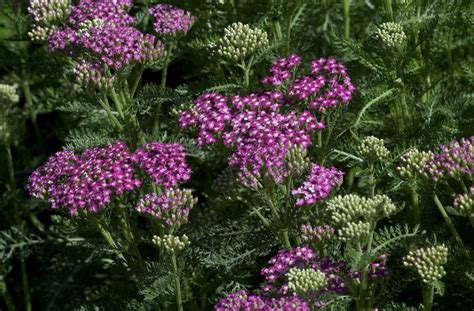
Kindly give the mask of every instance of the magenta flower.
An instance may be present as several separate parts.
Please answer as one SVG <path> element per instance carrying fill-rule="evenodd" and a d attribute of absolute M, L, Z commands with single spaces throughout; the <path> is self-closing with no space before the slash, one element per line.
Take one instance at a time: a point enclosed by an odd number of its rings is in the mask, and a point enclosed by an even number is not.
<path fill-rule="evenodd" d="M 196 201 L 192 195 L 191 190 L 175 188 L 176 189 L 171 189 L 160 195 L 153 193 L 146 194 L 138 203 L 136 207 L 137 211 L 150 214 L 160 220 L 166 225 L 171 226 L 178 226 L 187 223 L 189 213 Z"/>
<path fill-rule="evenodd" d="M 151 142 L 141 148 L 136 150 L 132 158 L 133 162 L 137 163 L 151 178 L 156 184 L 167 190 L 178 184 L 179 182 L 189 180 L 191 174 L 191 170 L 188 165 L 185 158 L 185 151 L 183 146 L 179 144 L 168 144 L 157 142 Z"/>
<path fill-rule="evenodd" d="M 326 168 L 317 164 L 313 164 L 309 175 L 300 187 L 292 190 L 292 194 L 297 198 L 296 206 L 311 205 L 327 198 L 332 190 L 342 182 L 343 173 L 335 168 Z"/>
<path fill-rule="evenodd" d="M 190 12 L 172 6 L 167 4 L 158 4 L 153 7 L 149 9 L 149 13 L 153 16 L 154 20 L 154 31 L 161 35 L 173 35 L 179 32 L 186 33 L 190 28 L 194 22 L 196 18 L 191 15 Z"/>

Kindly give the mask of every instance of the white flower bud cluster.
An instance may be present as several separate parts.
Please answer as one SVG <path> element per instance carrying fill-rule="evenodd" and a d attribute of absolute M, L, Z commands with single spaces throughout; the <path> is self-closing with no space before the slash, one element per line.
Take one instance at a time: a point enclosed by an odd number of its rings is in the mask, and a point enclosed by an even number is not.
<path fill-rule="evenodd" d="M 339 240 L 344 242 L 348 242 L 358 240 L 364 240 L 367 238 L 370 231 L 370 223 L 362 221 L 357 221 L 359 222 L 349 222 L 337 232 Z"/>
<path fill-rule="evenodd" d="M 446 273 L 443 267 L 447 262 L 448 248 L 444 245 L 436 245 L 438 246 L 428 247 L 410 251 L 408 255 L 404 259 L 403 264 L 408 267 L 414 268 L 421 277 L 424 282 L 429 284 L 439 280 L 443 277 Z"/>
<path fill-rule="evenodd" d="M 337 234 L 342 241 L 348 241 L 354 239 L 360 239 L 365 237 L 370 230 L 370 224 L 382 217 L 386 217 L 392 215 L 397 209 L 388 196 L 384 195 L 377 195 L 372 198 L 361 197 L 355 194 L 350 194 L 343 196 L 340 195 L 335 197 L 328 202 L 327 208 L 331 213 L 331 219 L 334 225 L 338 227 Z"/>
<path fill-rule="evenodd" d="M 106 72 L 97 64 L 92 63 L 87 61 L 82 60 L 74 64 L 72 71 L 75 76 L 77 83 L 83 86 L 88 86 L 99 89 L 107 89 L 113 86 L 114 81 L 114 77 L 110 73 Z"/>
<path fill-rule="evenodd" d="M 361 142 L 361 144 L 357 147 L 356 151 L 360 156 L 368 161 L 374 162 L 377 161 L 382 160 L 388 157 L 390 153 L 388 149 L 384 145 L 384 140 L 373 136 L 369 136 L 364 138 Z"/>
<path fill-rule="evenodd" d="M 392 48 L 403 45 L 407 39 L 406 35 L 401 24 L 393 22 L 387 22 L 380 25 L 376 31 L 375 34 L 376 37 L 381 40 L 385 47 Z"/>
<path fill-rule="evenodd" d="M 0 84 L 0 104 L 4 105 L 5 104 L 9 105 L 10 104 L 15 104 L 19 102 L 19 96 L 16 92 L 16 88 L 13 86 L 5 84 Z M 8 107 L 2 106 L 2 110 Z"/>
<path fill-rule="evenodd" d="M 161 247 L 165 249 L 168 253 L 175 253 L 181 251 L 186 247 L 190 245 L 190 241 L 186 235 L 182 235 L 181 237 L 174 236 L 172 235 L 164 235 L 162 239 L 161 237 L 155 235 L 153 238 L 152 242 L 159 247 Z"/>
<path fill-rule="evenodd" d="M 288 278 L 288 289 L 298 295 L 306 295 L 310 291 L 315 292 L 323 289 L 327 287 L 327 282 L 326 275 L 321 271 L 308 268 L 306 269 L 295 268 L 291 268 L 286 275 Z"/>
<path fill-rule="evenodd" d="M 291 148 L 286 155 L 285 160 L 286 168 L 288 173 L 296 176 L 300 175 L 309 168 L 310 162 L 307 156 L 307 151 L 300 146 L 296 146 Z"/>
<path fill-rule="evenodd" d="M 71 8 L 70 0 L 30 0 L 28 10 L 29 13 L 33 19 L 33 29 L 28 33 L 31 39 L 37 41 L 43 41 L 47 39 L 49 35 L 57 26 L 59 24 L 66 19 L 70 12 Z"/>
<path fill-rule="evenodd" d="M 420 151 L 416 148 L 412 148 L 406 153 L 401 157 L 401 165 L 397 169 L 401 177 L 407 179 L 412 180 L 417 178 L 418 176 L 425 175 L 424 169 L 426 164 L 430 159 L 432 155 L 431 151 L 426 152 L 424 151 Z"/>
<path fill-rule="evenodd" d="M 254 53 L 258 50 L 267 47 L 269 43 L 268 37 L 266 32 L 257 28 L 251 28 L 249 25 L 238 22 L 239 23 L 234 23 L 224 29 L 224 37 L 217 42 L 217 54 L 223 58 L 237 62 L 243 60 Z"/>
<path fill-rule="evenodd" d="M 464 193 L 456 196 L 456 197 L 453 204 L 457 211 L 461 213 L 463 215 L 467 217 L 474 217 L 474 187 L 471 187 L 468 193 Z"/>

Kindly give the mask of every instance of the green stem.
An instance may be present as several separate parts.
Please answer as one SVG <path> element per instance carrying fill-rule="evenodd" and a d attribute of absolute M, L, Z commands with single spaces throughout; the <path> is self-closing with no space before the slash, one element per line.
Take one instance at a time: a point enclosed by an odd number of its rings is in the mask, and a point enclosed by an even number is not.
<path fill-rule="evenodd" d="M 392 0 L 385 0 L 385 8 L 387 15 L 388 20 L 392 22 L 394 21 L 394 18 L 392 6 Z"/>
<path fill-rule="evenodd" d="M 16 309 L 12 298 L 8 289 L 7 284 L 3 278 L 4 277 L 0 277 L 0 284 L 3 283 L 2 293 L 1 294 L 9 311 L 15 311 Z"/>
<path fill-rule="evenodd" d="M 174 44 L 172 43 L 170 43 L 166 49 L 165 55 L 162 72 L 160 87 L 161 90 L 164 90 L 166 87 L 166 83 L 168 66 L 171 53 L 173 48 L 174 48 Z"/>
<path fill-rule="evenodd" d="M 110 91 L 112 99 L 119 114 L 122 119 L 126 119 L 125 118 L 123 110 L 123 105 L 116 92 L 114 88 L 111 88 Z"/>
<path fill-rule="evenodd" d="M 412 225 L 419 225 L 421 222 L 421 208 L 419 202 L 419 196 L 418 196 L 416 184 L 410 184 L 409 187 L 411 206 L 411 215 Z"/>
<path fill-rule="evenodd" d="M 27 106 L 30 113 L 30 117 L 33 127 L 33 128 L 37 141 L 41 143 L 41 137 L 39 128 L 37 120 L 37 114 L 34 108 L 34 106 L 31 92 L 30 87 L 28 82 L 25 82 L 21 84 L 22 86 L 22 90 L 25 97 L 26 105 Z"/>
<path fill-rule="evenodd" d="M 172 267 L 173 272 L 174 276 L 174 280 L 176 297 L 177 310 L 179 311 L 183 311 L 182 299 L 181 288 L 180 280 L 178 272 L 176 257 L 175 253 L 173 253 L 171 257 Z"/>
<path fill-rule="evenodd" d="M 8 174 L 9 178 L 10 190 L 14 190 L 16 187 L 15 175 L 13 158 L 12 157 L 11 148 L 7 141 L 4 142 L 6 151 L 7 158 L 7 162 Z"/>
<path fill-rule="evenodd" d="M 253 212 L 254 212 L 261 221 L 264 226 L 268 228 L 271 226 L 271 225 L 268 219 L 263 216 L 255 207 L 252 207 Z"/>
<path fill-rule="evenodd" d="M 25 306 L 25 310 L 27 311 L 31 311 L 32 309 L 31 304 L 31 300 L 29 286 L 27 270 L 25 262 L 23 258 L 22 258 L 20 262 L 21 266 L 21 271 L 23 287 L 24 300 Z"/>
<path fill-rule="evenodd" d="M 114 126 L 120 131 L 124 130 L 123 129 L 123 127 L 118 120 L 114 115 L 109 105 L 107 100 L 99 100 L 99 102 L 104 110 L 105 110 L 109 118 L 109 120 L 113 126 Z"/>
<path fill-rule="evenodd" d="M 349 39 L 350 37 L 350 0 L 343 0 L 343 10 L 344 28 L 344 37 L 345 39 Z"/>
<path fill-rule="evenodd" d="M 469 259 L 469 255 L 468 251 L 465 246 L 454 225 L 451 219 L 447 213 L 444 207 L 436 194 L 433 194 L 433 199 L 444 219 L 455 239 L 462 250 L 467 259 L 468 257 Z"/>
<path fill-rule="evenodd" d="M 277 20 L 273 22 L 274 31 L 276 36 L 277 42 L 281 42 L 282 38 L 283 38 L 283 34 L 282 33 L 280 21 L 277 18 Z"/>
<path fill-rule="evenodd" d="M 369 190 L 369 197 L 372 198 L 375 196 L 375 192 L 376 182 L 374 174 L 374 165 L 372 162 L 369 166 L 369 169 L 370 173 L 368 182 Z"/>
<path fill-rule="evenodd" d="M 283 231 L 282 229 L 280 241 L 283 246 L 288 249 L 292 248 L 291 247 L 291 243 L 289 239 L 289 236 L 288 231 L 289 230 L 285 229 Z"/>
<path fill-rule="evenodd" d="M 433 308 L 432 307 L 434 296 L 434 286 L 432 285 L 425 285 L 422 290 L 423 298 L 423 310 L 425 311 L 429 311 Z"/>
<path fill-rule="evenodd" d="M 141 80 L 144 70 L 143 64 L 142 66 L 140 63 L 137 76 L 135 79 L 130 92 L 130 101 L 133 99 L 139 84 L 139 83 Z"/>
<path fill-rule="evenodd" d="M 109 245 L 110 246 L 114 249 L 118 251 L 119 249 L 118 245 L 117 245 L 112 236 L 110 232 L 101 224 L 100 220 L 94 217 L 95 223 L 97 226 L 101 234 Z M 118 253 L 118 257 L 122 260 L 125 266 L 129 266 L 128 265 L 127 261 L 123 254 L 119 251 Z"/>
<path fill-rule="evenodd" d="M 291 17 L 290 20 L 288 22 L 287 29 L 286 27 L 285 49 L 285 55 L 288 55 L 290 50 L 291 37 L 292 19 Z"/>

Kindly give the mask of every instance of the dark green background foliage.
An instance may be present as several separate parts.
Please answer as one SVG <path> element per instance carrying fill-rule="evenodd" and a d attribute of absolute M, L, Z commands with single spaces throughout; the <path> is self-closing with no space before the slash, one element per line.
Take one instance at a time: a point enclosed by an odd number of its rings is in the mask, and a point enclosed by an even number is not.
<path fill-rule="evenodd" d="M 318 152 L 318 159 L 355 174 L 354 184 L 341 186 L 340 193 L 362 192 L 366 181 L 354 151 L 360 140 L 368 134 L 385 139 L 385 146 L 392 151 L 379 178 L 378 192 L 388 194 L 400 207 L 410 200 L 405 183 L 398 175 L 395 169 L 401 155 L 412 146 L 427 150 L 454 139 L 474 135 L 474 8 L 472 0 L 393 0 L 393 17 L 387 11 L 383 0 L 350 0 L 349 28 L 344 28 L 343 1 L 277 0 L 250 1 L 240 0 L 167 1 L 192 12 L 198 19 L 188 34 L 178 44 L 168 69 L 167 89 L 160 89 L 161 66 L 145 71 L 137 94 L 128 112 L 138 116 L 147 141 L 181 142 L 185 146 L 193 175 L 186 187 L 192 188 L 199 201 L 191 212 L 190 223 L 179 230 L 191 238 L 192 244 L 178 257 L 186 310 L 208 310 L 226 294 L 243 288 L 254 289 L 263 281 L 259 271 L 279 249 L 279 245 L 268 231 L 262 227 L 239 198 L 254 195 L 225 181 L 227 153 L 223 150 L 197 149 L 190 134 L 178 128 L 176 111 L 191 104 L 194 98 L 206 91 L 217 91 L 226 94 L 258 90 L 272 60 L 293 53 L 301 54 L 304 62 L 331 56 L 344 63 L 357 90 L 347 107 L 331 116 L 332 135 Z M 78 150 L 136 136 L 133 129 L 119 134 L 107 123 L 96 102 L 98 94 L 86 91 L 72 83 L 65 59 L 49 52 L 44 45 L 31 42 L 27 35 L 31 22 L 26 12 L 27 1 L 2 0 L 0 4 L 0 83 L 16 85 L 21 96 L 17 112 L 7 115 L 15 130 L 10 142 L 2 142 L 0 173 L 0 290 L 6 299 L 0 302 L 0 309 L 4 311 L 8 299 L 21 311 L 30 300 L 34 310 L 174 310 L 174 289 L 168 263 L 156 261 L 156 249 L 151 245 L 148 218 L 135 216 L 133 224 L 142 259 L 125 268 L 117 262 L 117 251 L 108 246 L 90 223 L 80 217 L 70 218 L 66 212 L 49 209 L 46 203 L 31 199 L 23 188 L 30 173 L 53 153 L 62 149 Z M 470 310 L 474 304 L 474 282 L 473 257 L 468 261 L 457 247 L 430 197 L 433 185 L 425 184 L 419 191 L 424 210 L 422 225 L 415 237 L 392 246 L 389 264 L 391 274 L 376 302 L 378 308 L 393 310 L 418 309 L 421 300 L 420 281 L 413 272 L 403 267 L 401 260 L 411 243 L 442 241 L 449 244 L 450 250 L 444 283 L 444 295 L 435 296 L 434 310 Z M 243 22 L 267 31 L 271 45 L 255 55 L 256 64 L 250 73 L 250 87 L 242 86 L 242 74 L 239 68 L 222 62 L 209 51 L 209 45 L 222 36 L 224 28 L 234 22 Z M 407 43 L 401 48 L 386 49 L 373 36 L 375 28 L 392 19 L 402 25 L 407 36 Z M 393 225 L 400 232 L 386 232 L 378 238 L 382 241 L 405 232 L 407 213 L 405 209 L 379 227 Z M 467 247 L 474 251 L 473 229 L 465 218 L 451 216 Z M 401 99 L 406 103 L 407 113 L 402 124 L 397 123 L 396 106 Z M 138 14 L 144 14 L 146 6 L 159 2 L 139 0 L 134 8 Z M 8 151 L 13 159 L 14 181 L 9 178 Z M 279 40 L 274 27 L 278 20 L 284 35 Z M 450 193 L 439 191 L 438 196 L 449 201 Z M 333 306 L 334 311 L 351 307 L 346 306 Z M 25 281 L 30 296 L 25 294 Z M 159 121 L 159 131 L 153 130 Z"/>

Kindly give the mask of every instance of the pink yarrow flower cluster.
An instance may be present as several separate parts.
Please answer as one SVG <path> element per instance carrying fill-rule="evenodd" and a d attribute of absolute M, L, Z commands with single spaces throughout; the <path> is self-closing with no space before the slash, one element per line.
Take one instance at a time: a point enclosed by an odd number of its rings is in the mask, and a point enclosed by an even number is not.
<path fill-rule="evenodd" d="M 177 144 L 168 144 L 157 142 L 152 142 L 136 150 L 132 158 L 133 162 L 137 163 L 151 178 L 155 183 L 161 186 L 165 189 L 169 189 L 176 185 L 180 182 L 189 180 L 191 173 L 191 169 L 186 163 L 184 146 Z"/>
<path fill-rule="evenodd" d="M 332 190 L 342 182 L 343 172 L 338 170 L 335 168 L 326 168 L 317 164 L 313 164 L 310 173 L 307 178 L 302 184 L 301 186 L 293 190 L 292 193 L 297 199 L 296 204 L 298 206 L 307 205 L 311 205 L 327 198 Z"/>
<path fill-rule="evenodd" d="M 181 112 L 179 121 L 182 128 L 196 126 L 200 129 L 196 143 L 200 146 L 216 142 L 219 135 L 224 145 L 230 147 L 235 151 L 227 158 L 230 165 L 239 169 L 238 176 L 241 182 L 248 187 L 258 188 L 258 181 L 262 168 L 266 168 L 265 175 L 271 177 L 277 182 L 281 182 L 284 177 L 288 175 L 283 164 L 286 155 L 291 147 L 299 146 L 305 149 L 310 145 L 312 134 L 317 130 L 324 128 L 324 124 L 320 122 L 308 111 L 299 114 L 294 111 L 286 113 L 280 111 L 283 104 L 284 96 L 278 92 L 266 92 L 262 93 L 253 93 L 247 96 L 235 96 L 231 98 L 231 106 L 226 96 L 214 93 L 201 95 L 196 101 L 196 105 L 192 110 Z"/>
<path fill-rule="evenodd" d="M 190 14 L 190 12 L 172 6 L 167 4 L 157 4 L 157 5 L 149 9 L 149 13 L 153 16 L 154 20 L 154 30 L 157 34 L 164 35 L 173 35 L 179 33 L 186 33 L 190 29 L 196 18 Z"/>
<path fill-rule="evenodd" d="M 133 26 L 135 19 L 127 13 L 127 9 L 132 5 L 132 1 L 81 0 L 79 4 L 73 7 L 65 25 L 56 29 L 48 38 L 48 43 L 50 50 L 55 51 L 61 50 L 87 59 L 93 63 L 100 59 L 99 66 L 106 64 L 110 69 L 119 70 L 124 66 L 133 62 L 147 62 L 152 61 L 162 56 L 164 51 L 164 45 L 150 34 L 145 35 Z"/>
<path fill-rule="evenodd" d="M 44 165 L 39 168 L 29 177 L 27 189 L 32 196 L 43 199 L 47 198 L 52 208 L 67 208 L 71 215 L 75 215 L 81 210 L 86 210 L 90 212 L 97 212 L 111 202 L 113 195 L 117 196 L 141 186 L 141 181 L 134 176 L 133 164 L 131 160 L 131 155 L 123 142 L 119 142 L 100 148 L 94 148 L 86 149 L 79 157 L 68 151 L 58 152 L 49 159 Z"/>
<path fill-rule="evenodd" d="M 191 190 L 175 188 L 166 191 L 166 192 L 160 195 L 153 193 L 146 194 L 138 203 L 136 209 L 140 212 L 150 214 L 163 222 L 164 225 L 171 226 L 178 226 L 188 222 L 188 216 L 191 209 L 196 202 L 192 195 Z"/>
<path fill-rule="evenodd" d="M 308 102 L 309 107 L 320 111 L 324 111 L 329 108 L 333 108 L 342 103 L 347 104 L 352 97 L 352 94 L 355 90 L 345 66 L 339 63 L 333 58 L 323 58 L 310 62 L 310 74 L 296 77 L 293 81 L 290 81 L 295 74 L 296 69 L 301 62 L 301 58 L 294 54 L 286 58 L 280 58 L 273 62 L 270 68 L 270 75 L 266 77 L 262 80 L 263 83 L 275 86 L 279 86 L 288 81 L 287 95 L 295 100 Z"/>
<path fill-rule="evenodd" d="M 464 176 L 471 177 L 474 173 L 474 151 L 473 147 L 474 141 L 474 136 L 467 138 L 462 138 L 460 141 L 452 140 L 449 145 L 440 145 L 440 151 L 437 153 L 431 153 L 430 159 L 424 168 L 425 175 L 429 176 L 435 181 L 447 177 L 459 177 Z"/>
<path fill-rule="evenodd" d="M 273 298 L 268 298 L 260 296 L 244 290 L 240 290 L 227 296 L 219 301 L 215 308 L 216 311 L 230 311 L 243 310 L 262 311 L 287 310 L 310 311 L 311 309 L 308 304 L 297 296 L 293 296 Z"/>
<path fill-rule="evenodd" d="M 155 142 L 150 143 L 139 149 L 132 156 L 124 142 L 118 142 L 103 147 L 87 148 L 79 156 L 70 151 L 61 151 L 50 157 L 47 162 L 34 171 L 29 178 L 26 188 L 33 197 L 47 200 L 52 208 L 63 208 L 68 210 L 71 215 L 77 215 L 80 210 L 96 213 L 108 205 L 115 198 L 141 187 L 142 182 L 137 176 L 137 172 L 134 163 L 136 163 L 148 173 L 155 183 L 165 191 L 163 196 L 150 195 L 137 205 L 137 209 L 142 212 L 147 212 L 163 220 L 168 224 L 180 224 L 186 222 L 189 210 L 195 202 L 191 195 L 190 190 L 182 190 L 177 188 L 177 184 L 190 178 L 191 171 L 185 160 L 184 148 L 178 144 L 166 144 Z"/>

